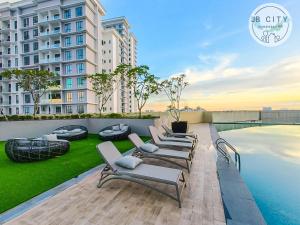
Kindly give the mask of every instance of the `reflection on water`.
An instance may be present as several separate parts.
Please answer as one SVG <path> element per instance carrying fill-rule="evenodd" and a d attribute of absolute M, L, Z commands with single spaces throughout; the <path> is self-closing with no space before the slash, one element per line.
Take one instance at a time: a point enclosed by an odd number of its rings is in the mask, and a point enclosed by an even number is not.
<path fill-rule="evenodd" d="M 242 167 L 241 174 L 250 189 L 268 224 L 276 225 L 283 224 L 296 225 L 300 224 L 300 126 L 268 126 L 266 127 L 254 127 L 236 130 L 221 132 L 220 136 L 227 140 L 237 148 L 241 155 Z"/>

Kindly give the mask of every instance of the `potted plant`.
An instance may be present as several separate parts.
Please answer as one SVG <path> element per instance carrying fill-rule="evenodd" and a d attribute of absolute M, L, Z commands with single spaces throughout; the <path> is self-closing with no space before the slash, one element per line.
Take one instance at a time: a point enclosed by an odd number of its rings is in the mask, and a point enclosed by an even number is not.
<path fill-rule="evenodd" d="M 161 85 L 162 90 L 164 91 L 170 101 L 170 105 L 168 106 L 168 110 L 171 116 L 175 121 L 172 122 L 172 128 L 173 132 L 178 133 L 186 133 L 187 129 L 187 121 L 180 121 L 180 104 L 182 92 L 188 85 L 188 82 L 185 81 L 186 74 L 182 74 L 176 77 L 172 77 L 169 79 L 162 82 Z"/>

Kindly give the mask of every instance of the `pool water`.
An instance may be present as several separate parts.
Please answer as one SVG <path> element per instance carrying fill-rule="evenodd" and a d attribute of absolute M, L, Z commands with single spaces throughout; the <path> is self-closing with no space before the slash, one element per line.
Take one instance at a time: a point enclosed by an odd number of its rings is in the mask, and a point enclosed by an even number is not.
<path fill-rule="evenodd" d="M 267 223 L 271 225 L 300 225 L 300 126 L 277 126 L 256 127 L 220 132 L 220 136 L 237 148 L 241 155 L 241 175 L 252 193 Z"/>

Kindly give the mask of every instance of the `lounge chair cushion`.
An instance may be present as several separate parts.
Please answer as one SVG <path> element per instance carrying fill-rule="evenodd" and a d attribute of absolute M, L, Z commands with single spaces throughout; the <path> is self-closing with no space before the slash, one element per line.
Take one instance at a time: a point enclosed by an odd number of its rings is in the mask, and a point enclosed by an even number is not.
<path fill-rule="evenodd" d="M 57 141 L 57 135 L 55 134 L 47 134 L 49 135 L 44 135 L 43 134 L 42 139 L 49 141 Z"/>
<path fill-rule="evenodd" d="M 81 132 L 82 130 L 78 128 L 68 131 L 70 132 L 77 133 L 77 132 Z"/>
<path fill-rule="evenodd" d="M 55 134 L 63 134 L 68 132 L 68 130 L 56 130 L 52 132 Z"/>
<path fill-rule="evenodd" d="M 111 130 L 104 130 L 103 133 L 110 134 L 114 132 Z"/>
<path fill-rule="evenodd" d="M 112 126 L 112 130 L 115 131 L 119 131 L 120 130 L 120 126 L 118 125 L 114 126 Z"/>
<path fill-rule="evenodd" d="M 147 152 L 152 153 L 158 150 L 159 148 L 159 147 L 150 143 L 146 143 L 142 145 L 139 147 L 143 150 Z"/>
<path fill-rule="evenodd" d="M 143 160 L 139 158 L 132 156 L 124 156 L 122 157 L 115 162 L 118 166 L 120 166 L 124 168 L 130 169 L 134 169 L 140 164 L 144 161 Z"/>

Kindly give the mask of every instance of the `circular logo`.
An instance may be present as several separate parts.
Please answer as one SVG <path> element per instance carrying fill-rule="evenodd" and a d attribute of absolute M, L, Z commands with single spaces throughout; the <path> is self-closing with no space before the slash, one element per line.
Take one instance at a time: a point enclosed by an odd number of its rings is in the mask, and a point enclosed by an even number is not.
<path fill-rule="evenodd" d="M 285 42 L 288 38 L 291 32 L 292 28 L 292 22 L 291 17 L 287 10 L 283 7 L 277 4 L 272 3 L 269 3 L 258 6 L 252 13 L 249 20 L 249 29 L 252 36 L 258 43 L 264 46 L 269 47 L 274 47 L 279 45 Z"/>

